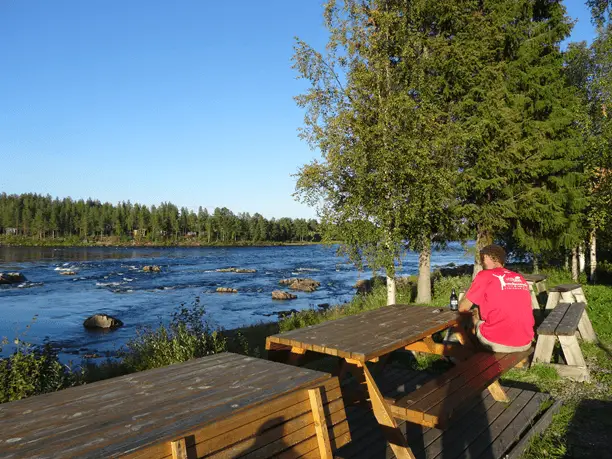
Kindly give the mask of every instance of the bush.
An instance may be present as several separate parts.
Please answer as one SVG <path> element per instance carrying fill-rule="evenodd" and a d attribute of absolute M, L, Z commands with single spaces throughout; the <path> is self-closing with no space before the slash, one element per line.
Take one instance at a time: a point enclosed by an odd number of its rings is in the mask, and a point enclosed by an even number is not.
<path fill-rule="evenodd" d="M 196 298 L 193 305 L 189 308 L 183 305 L 172 315 L 172 319 L 169 325 L 160 324 L 156 330 L 146 327 L 137 331 L 137 336 L 128 342 L 119 354 L 127 373 L 160 367 L 224 351 L 226 350 L 226 340 L 205 318 L 205 308 L 200 305 L 199 298 Z"/>
<path fill-rule="evenodd" d="M 81 374 L 60 363 L 55 349 L 47 342 L 42 346 L 33 346 L 17 338 L 14 342 L 17 347 L 14 353 L 9 357 L 0 359 L 0 403 L 14 401 L 31 396 L 56 391 L 79 383 Z M 2 341 L 3 345 L 9 344 L 6 339 Z"/>

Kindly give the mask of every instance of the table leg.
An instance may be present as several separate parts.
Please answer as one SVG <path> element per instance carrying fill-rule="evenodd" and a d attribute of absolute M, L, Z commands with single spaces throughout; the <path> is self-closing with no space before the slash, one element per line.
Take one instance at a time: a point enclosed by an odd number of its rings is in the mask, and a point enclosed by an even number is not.
<path fill-rule="evenodd" d="M 396 421 L 391 412 L 390 408 L 384 399 L 366 365 L 358 361 L 350 359 L 346 359 L 347 363 L 354 367 L 350 370 L 355 374 L 359 374 L 361 378 L 366 384 L 375 417 L 383 429 L 384 434 L 397 459 L 415 459 L 414 455 L 409 447 L 405 438 L 398 426 Z"/>

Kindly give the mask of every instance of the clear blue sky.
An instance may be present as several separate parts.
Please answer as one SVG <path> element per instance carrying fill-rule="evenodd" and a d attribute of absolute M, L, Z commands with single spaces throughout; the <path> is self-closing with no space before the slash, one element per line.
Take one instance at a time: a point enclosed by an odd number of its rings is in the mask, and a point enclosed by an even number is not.
<path fill-rule="evenodd" d="M 322 20 L 322 0 L 283 0 L 216 2 L 199 0 L 163 1 L 0 0 L 0 192 L 14 193 L 35 192 L 59 197 L 92 198 L 113 202 L 128 200 L 149 205 L 167 201 L 194 209 L 201 205 L 210 209 L 225 206 L 236 212 L 260 212 L 266 217 L 315 217 L 315 211 L 293 200 L 294 172 L 318 155 L 296 136 L 304 115 L 292 99 L 306 87 L 290 66 L 295 35 L 321 50 L 327 40 Z M 583 0 L 565 0 L 570 16 L 579 20 L 571 40 L 591 40 L 595 35 Z"/>

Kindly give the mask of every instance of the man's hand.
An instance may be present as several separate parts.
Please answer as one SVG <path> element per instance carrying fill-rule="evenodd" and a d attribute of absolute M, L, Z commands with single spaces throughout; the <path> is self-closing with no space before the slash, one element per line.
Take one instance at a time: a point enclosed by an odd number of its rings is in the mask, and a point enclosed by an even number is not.
<path fill-rule="evenodd" d="M 473 304 L 470 300 L 469 301 L 465 295 L 460 301 L 458 307 L 459 312 L 469 312 Z"/>

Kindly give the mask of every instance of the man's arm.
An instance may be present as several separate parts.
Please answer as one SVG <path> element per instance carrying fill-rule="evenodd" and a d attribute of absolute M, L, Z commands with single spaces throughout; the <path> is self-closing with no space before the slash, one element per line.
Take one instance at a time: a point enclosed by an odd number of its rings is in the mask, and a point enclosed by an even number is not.
<path fill-rule="evenodd" d="M 467 300 L 467 296 L 464 296 L 460 301 L 458 306 L 459 312 L 469 312 L 473 304 L 468 298 Z"/>

